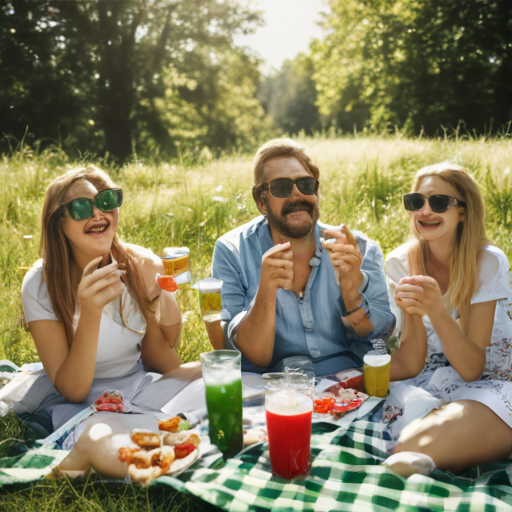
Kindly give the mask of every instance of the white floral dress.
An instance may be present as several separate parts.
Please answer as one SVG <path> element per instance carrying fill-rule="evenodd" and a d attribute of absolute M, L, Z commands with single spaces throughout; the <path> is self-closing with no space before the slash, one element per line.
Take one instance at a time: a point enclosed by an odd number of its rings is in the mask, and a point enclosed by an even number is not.
<path fill-rule="evenodd" d="M 512 428 L 512 293 L 510 267 L 507 257 L 500 249 L 490 245 L 484 248 L 479 263 L 480 287 L 471 300 L 471 304 L 481 303 L 496 300 L 497 302 L 490 346 L 486 348 L 486 366 L 479 381 L 465 382 L 450 364 L 444 354 L 441 342 L 427 316 L 422 317 L 426 329 L 428 346 L 426 365 L 418 377 L 403 382 L 421 388 L 444 404 L 457 400 L 470 399 L 483 403 L 492 410 Z M 400 279 L 410 275 L 408 256 L 410 244 L 404 244 L 391 252 L 386 259 L 386 272 L 388 279 L 391 309 L 397 318 L 395 335 L 399 336 L 402 328 L 402 310 L 397 307 L 394 299 L 396 286 Z M 452 317 L 458 318 L 458 310 L 453 310 Z M 429 406 L 420 415 L 427 415 Z M 418 394 L 414 394 L 417 401 Z"/>

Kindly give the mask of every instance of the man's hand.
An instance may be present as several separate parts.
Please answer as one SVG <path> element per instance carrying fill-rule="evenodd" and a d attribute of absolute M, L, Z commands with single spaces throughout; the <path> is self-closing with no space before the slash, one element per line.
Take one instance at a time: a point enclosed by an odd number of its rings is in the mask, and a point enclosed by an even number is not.
<path fill-rule="evenodd" d="M 266 293 L 276 294 L 278 289 L 282 288 L 287 290 L 291 290 L 294 276 L 293 269 L 293 262 L 292 260 L 293 254 L 290 248 L 290 242 L 285 242 L 274 246 L 265 253 L 262 258 L 262 262 L 260 284 L 260 289 Z"/>
<path fill-rule="evenodd" d="M 359 297 L 357 290 L 361 285 L 363 280 L 361 269 L 362 257 L 358 249 L 351 244 L 341 230 L 335 229 L 325 230 L 325 234 L 333 237 L 334 241 L 330 240 L 324 241 L 322 245 L 324 249 L 329 250 L 329 256 L 333 265 L 344 299 L 355 297 Z"/>
<path fill-rule="evenodd" d="M 436 280 L 430 276 L 419 276 L 405 277 L 400 280 L 396 288 L 395 295 L 395 299 L 398 307 L 410 314 L 423 316 L 426 315 L 430 317 L 435 314 L 440 308 L 444 308 L 441 291 Z"/>

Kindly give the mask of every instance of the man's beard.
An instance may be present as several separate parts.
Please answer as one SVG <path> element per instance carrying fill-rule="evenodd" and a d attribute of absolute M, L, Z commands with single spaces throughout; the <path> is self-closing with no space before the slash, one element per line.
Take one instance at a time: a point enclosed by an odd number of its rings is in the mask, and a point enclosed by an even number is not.
<path fill-rule="evenodd" d="M 287 202 L 283 207 L 279 215 L 273 213 L 267 200 L 265 200 L 267 212 L 267 218 L 270 226 L 284 236 L 294 239 L 302 239 L 309 235 L 314 229 L 319 217 L 319 213 L 318 206 L 305 201 Z M 299 224 L 290 224 L 287 220 L 287 215 L 297 211 L 306 211 L 311 219 L 306 220 Z"/>

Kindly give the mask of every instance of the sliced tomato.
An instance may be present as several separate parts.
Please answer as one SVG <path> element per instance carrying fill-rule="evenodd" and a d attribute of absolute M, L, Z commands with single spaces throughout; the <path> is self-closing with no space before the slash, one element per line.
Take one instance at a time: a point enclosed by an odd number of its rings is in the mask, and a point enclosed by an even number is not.
<path fill-rule="evenodd" d="M 118 404 L 112 403 L 103 403 L 98 405 L 97 404 L 96 409 L 99 411 L 108 411 L 113 412 L 118 411 Z"/>
<path fill-rule="evenodd" d="M 194 451 L 197 447 L 190 443 L 182 443 L 182 444 L 175 446 L 174 449 L 176 459 L 180 459 L 184 458 Z"/>
<path fill-rule="evenodd" d="M 328 397 L 324 398 L 315 400 L 314 404 L 315 406 L 315 412 L 322 414 L 323 413 L 327 413 L 331 411 L 335 403 L 335 399 L 331 397 Z"/>

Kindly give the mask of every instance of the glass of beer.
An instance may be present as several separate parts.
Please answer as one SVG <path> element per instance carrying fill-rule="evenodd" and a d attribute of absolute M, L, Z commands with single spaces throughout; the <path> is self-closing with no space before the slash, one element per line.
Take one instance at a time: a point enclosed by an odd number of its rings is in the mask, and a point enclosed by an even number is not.
<path fill-rule="evenodd" d="M 388 354 L 371 351 L 366 354 L 363 359 L 363 377 L 366 393 L 371 396 L 384 398 L 387 396 L 389 389 L 389 377 L 391 356 Z"/>
<path fill-rule="evenodd" d="M 221 280 L 209 277 L 200 281 L 193 286 L 198 292 L 198 297 L 201 314 L 204 322 L 214 322 L 220 320 L 222 307 L 221 298 L 221 288 L 223 281 Z"/>
<path fill-rule="evenodd" d="M 180 284 L 190 281 L 190 251 L 188 247 L 171 247 L 163 249 L 161 257 L 165 270 L 165 274 L 174 277 L 177 283 Z"/>
<path fill-rule="evenodd" d="M 200 354 L 200 358 L 205 386 L 209 425 L 209 433 L 210 441 L 219 448 L 225 458 L 234 456 L 243 449 L 242 404 L 241 353 L 234 350 L 213 350 L 215 351 Z"/>
<path fill-rule="evenodd" d="M 265 403 L 270 460 L 273 474 L 278 477 L 289 480 L 306 475 L 310 466 L 310 450 L 314 389 L 314 380 L 301 373 L 274 373 L 264 375 L 265 385 Z"/>

